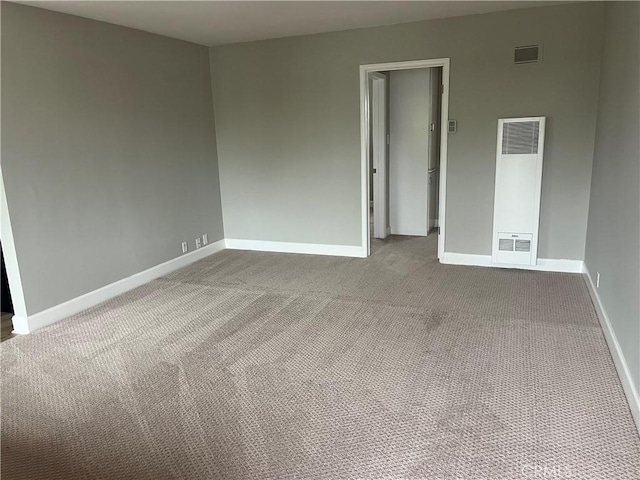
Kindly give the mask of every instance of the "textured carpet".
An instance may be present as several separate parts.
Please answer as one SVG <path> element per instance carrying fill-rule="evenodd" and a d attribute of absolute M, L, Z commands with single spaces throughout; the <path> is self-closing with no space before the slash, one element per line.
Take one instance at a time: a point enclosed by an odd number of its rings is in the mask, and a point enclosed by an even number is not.
<path fill-rule="evenodd" d="M 225 251 L 31 335 L 2 343 L 2 479 L 401 479 L 489 479 L 554 478 L 627 480 L 640 478 L 640 442 L 587 291 L 580 275 L 439 265 L 434 238 L 397 238 L 376 242 L 370 259 L 357 259 L 231 251 Z"/>

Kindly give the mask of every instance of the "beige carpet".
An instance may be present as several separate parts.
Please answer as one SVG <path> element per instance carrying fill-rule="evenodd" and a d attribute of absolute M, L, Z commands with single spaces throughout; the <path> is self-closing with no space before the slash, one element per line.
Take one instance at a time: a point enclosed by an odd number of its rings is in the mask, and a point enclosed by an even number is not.
<path fill-rule="evenodd" d="M 441 479 L 519 479 L 523 478 L 640 479 L 640 442 L 582 277 L 575 275 L 438 265 L 434 238 L 393 238 L 385 243 L 376 241 L 373 256 L 368 260 L 249 252 L 225 251 L 35 334 L 14 338 L 2 344 L 2 479 L 13 479 Z"/>

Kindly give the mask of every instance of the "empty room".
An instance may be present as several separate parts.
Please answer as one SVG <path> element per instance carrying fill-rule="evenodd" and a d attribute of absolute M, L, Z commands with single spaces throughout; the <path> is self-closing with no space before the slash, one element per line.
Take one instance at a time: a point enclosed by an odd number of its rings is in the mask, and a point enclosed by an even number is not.
<path fill-rule="evenodd" d="M 458 1 L 273 1 L 1 1 L 0 12 L 2 333 L 0 345 L 1 473 L 3 479 L 412 479 L 417 480 L 640 479 L 640 2 Z"/>

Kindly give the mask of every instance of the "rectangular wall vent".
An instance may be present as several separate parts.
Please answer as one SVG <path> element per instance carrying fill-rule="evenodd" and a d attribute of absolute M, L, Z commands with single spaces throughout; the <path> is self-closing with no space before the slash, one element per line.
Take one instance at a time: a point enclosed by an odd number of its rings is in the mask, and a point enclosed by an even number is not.
<path fill-rule="evenodd" d="M 531 243 L 530 240 L 516 240 L 515 243 L 515 251 L 518 252 L 530 252 Z"/>
<path fill-rule="evenodd" d="M 499 232 L 497 235 L 497 245 L 494 244 L 493 256 L 494 254 L 497 260 L 493 262 L 506 264 L 511 263 L 516 264 L 530 261 L 533 244 L 532 241 L 533 235 L 526 233 Z"/>
<path fill-rule="evenodd" d="M 514 240 L 512 239 L 499 239 L 499 250 L 502 251 L 513 251 L 514 249 Z"/>
<path fill-rule="evenodd" d="M 502 155 L 506 154 L 510 155 L 517 154 L 538 154 L 539 129 L 540 121 L 526 121 L 524 122 L 503 123 L 502 150 Z"/>
<path fill-rule="evenodd" d="M 514 52 L 514 64 L 521 64 L 536 63 L 540 61 L 540 45 L 529 45 L 527 46 L 515 47 Z"/>

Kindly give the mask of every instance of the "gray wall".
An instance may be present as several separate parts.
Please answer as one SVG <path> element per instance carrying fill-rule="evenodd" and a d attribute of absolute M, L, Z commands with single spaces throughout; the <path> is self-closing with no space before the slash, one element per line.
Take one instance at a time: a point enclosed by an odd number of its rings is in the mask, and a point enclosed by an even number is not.
<path fill-rule="evenodd" d="M 603 6 L 598 3 L 581 3 L 281 39 L 210 48 L 225 230 L 227 238 L 352 245 L 361 243 L 359 96 L 359 64 L 444 57 L 451 57 L 450 117 L 458 120 L 458 133 L 450 136 L 449 149 L 446 251 L 490 255 L 491 243 L 497 119 L 501 117 L 539 115 L 549 116 L 545 154 L 539 254 L 547 258 L 583 259 L 589 197 L 599 73 Z M 535 65 L 512 65 L 514 46 L 543 42 L 545 62 Z"/>
<path fill-rule="evenodd" d="M 207 233 L 211 243 L 223 237 L 208 55 L 205 47 L 121 27 L 2 1 L 2 168 L 28 314 L 30 315 L 181 255 L 180 242 L 187 239 L 192 250 L 196 236 Z"/>
<path fill-rule="evenodd" d="M 606 4 L 605 31 L 597 124 L 585 262 L 594 281 L 598 271 L 601 275 L 598 294 L 607 313 L 632 375 L 636 389 L 640 391 L 640 147 L 639 139 L 640 125 L 640 35 L 639 30 L 640 4 L 636 2 Z"/>

